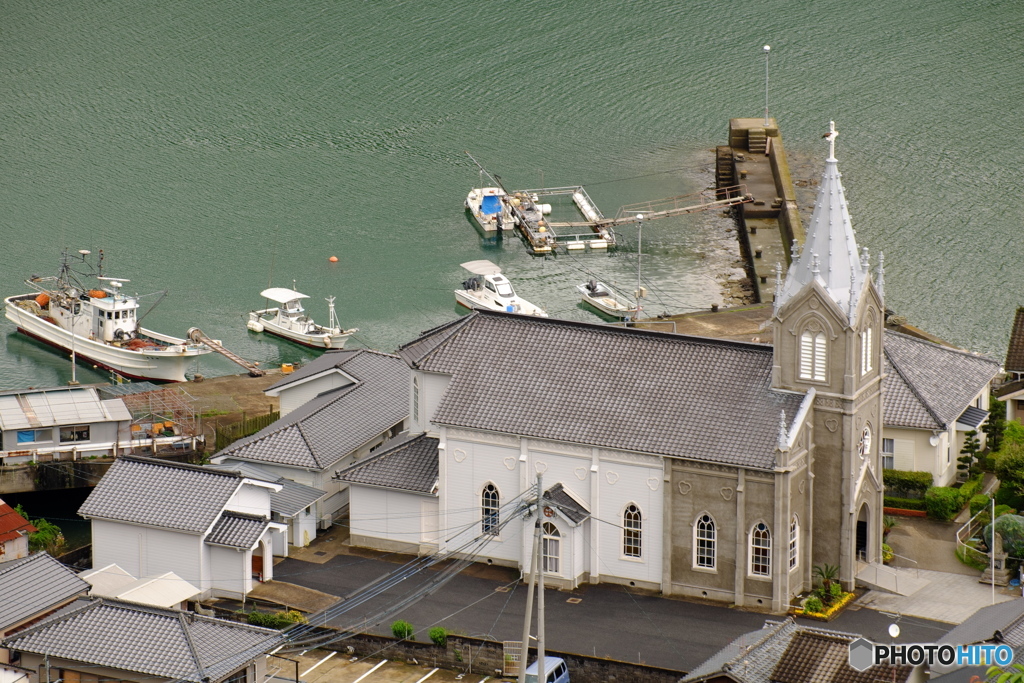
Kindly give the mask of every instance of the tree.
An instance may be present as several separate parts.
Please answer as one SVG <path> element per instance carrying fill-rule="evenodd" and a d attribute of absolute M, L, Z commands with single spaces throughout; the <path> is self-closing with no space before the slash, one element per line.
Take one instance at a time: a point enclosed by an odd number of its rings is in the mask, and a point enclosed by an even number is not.
<path fill-rule="evenodd" d="M 981 429 L 986 435 L 986 445 L 989 452 L 993 453 L 997 451 L 1001 448 L 1003 439 L 1003 433 L 1006 427 L 1006 414 L 1005 403 L 992 396 L 990 399 L 990 414 L 988 420 L 982 425 Z"/>
<path fill-rule="evenodd" d="M 977 468 L 975 467 L 976 457 L 980 449 L 980 442 L 977 436 L 977 431 L 972 430 L 965 433 L 965 437 L 964 444 L 960 452 L 961 456 L 958 459 L 958 464 L 957 469 L 963 472 L 966 479 L 974 474 Z"/>
<path fill-rule="evenodd" d="M 993 470 L 1003 486 L 1010 488 L 1019 494 L 1024 494 L 1024 444 L 1016 443 L 1007 440 L 1004 444 Z"/>
<path fill-rule="evenodd" d="M 55 557 L 63 553 L 66 545 L 66 540 L 60 527 L 43 518 L 31 520 L 20 504 L 15 507 L 16 512 L 27 520 L 36 528 L 36 532 L 29 534 L 29 545 L 30 551 L 35 552 L 42 550 Z"/>

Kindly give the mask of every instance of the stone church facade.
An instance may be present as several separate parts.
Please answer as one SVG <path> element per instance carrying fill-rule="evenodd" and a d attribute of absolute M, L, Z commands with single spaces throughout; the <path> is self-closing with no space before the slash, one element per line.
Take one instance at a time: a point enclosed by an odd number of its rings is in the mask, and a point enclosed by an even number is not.
<path fill-rule="evenodd" d="M 531 571 L 531 538 L 539 515 L 544 531 L 542 558 L 548 583 L 570 588 L 585 582 L 613 582 L 781 612 L 811 586 L 814 565 L 838 565 L 842 584 L 851 589 L 859 564 L 880 561 L 882 494 L 879 454 L 882 426 L 882 270 L 872 279 L 867 254 L 857 248 L 834 153 L 835 131 L 828 135 L 829 154 L 805 244 L 775 293 L 772 346 L 479 311 L 431 330 L 398 350 L 412 370 L 410 397 L 411 432 L 335 476 L 350 484 L 353 544 L 409 552 L 461 551 L 480 538 L 490 541 L 473 551 L 475 559 Z M 543 495 L 537 500 L 536 475 L 543 476 Z"/>

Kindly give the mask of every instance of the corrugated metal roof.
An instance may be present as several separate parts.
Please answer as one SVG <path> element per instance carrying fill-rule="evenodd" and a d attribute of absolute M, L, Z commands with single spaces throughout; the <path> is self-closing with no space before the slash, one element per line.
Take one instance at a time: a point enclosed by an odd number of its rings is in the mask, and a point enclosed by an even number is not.
<path fill-rule="evenodd" d="M 130 420 L 131 416 L 120 399 L 100 400 L 97 390 L 92 387 L 81 387 L 26 391 L 0 396 L 0 428 L 5 430 L 105 422 L 120 420 Z"/>
<path fill-rule="evenodd" d="M 46 553 L 38 552 L 26 558 L 0 563 L 0 612 L 0 631 L 44 613 L 69 600 L 88 591 L 89 585 L 68 568 Z"/>
<path fill-rule="evenodd" d="M 191 465 L 134 456 L 122 456 L 115 461 L 79 509 L 79 514 L 85 517 L 92 517 L 180 530 L 198 534 L 206 531 L 217 519 L 241 483 L 243 478 L 238 474 Z"/>
<path fill-rule="evenodd" d="M 198 683 L 222 678 L 271 649 L 283 640 L 282 634 L 276 631 L 197 615 L 191 613 L 145 606 L 106 598 L 85 598 L 79 600 L 74 609 L 68 609 L 7 639 L 6 644 L 20 651 L 68 659 L 93 665 Z"/>
<path fill-rule="evenodd" d="M 772 347 L 762 345 L 477 310 L 451 325 L 427 333 L 442 339 L 420 338 L 398 351 L 415 368 L 448 375 L 452 378 L 431 420 L 436 423 L 597 446 L 764 469 L 774 468 L 781 412 L 791 421 L 795 418 L 804 395 L 771 389 Z"/>

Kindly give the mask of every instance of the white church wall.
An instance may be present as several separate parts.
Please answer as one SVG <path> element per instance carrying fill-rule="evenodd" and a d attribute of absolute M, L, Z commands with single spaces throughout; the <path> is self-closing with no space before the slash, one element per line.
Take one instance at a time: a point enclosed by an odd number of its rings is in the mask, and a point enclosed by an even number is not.
<path fill-rule="evenodd" d="M 592 572 L 599 572 L 602 582 L 627 583 L 631 581 L 651 588 L 661 588 L 662 578 L 664 469 L 659 458 L 603 452 L 598 477 L 599 500 L 592 513 L 598 521 L 593 527 L 598 537 L 597 567 L 591 567 Z M 624 551 L 623 516 L 630 503 L 637 505 L 641 513 L 641 554 L 639 558 L 627 557 Z"/>

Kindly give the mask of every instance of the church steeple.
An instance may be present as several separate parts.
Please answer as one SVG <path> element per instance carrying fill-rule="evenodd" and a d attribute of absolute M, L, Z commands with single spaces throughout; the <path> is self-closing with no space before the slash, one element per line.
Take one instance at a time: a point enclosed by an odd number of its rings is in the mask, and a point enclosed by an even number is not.
<path fill-rule="evenodd" d="M 817 281 L 849 318 L 853 320 L 857 300 L 869 275 L 869 269 L 858 249 L 848 210 L 835 152 L 835 140 L 838 135 L 834 122 L 830 122 L 830 131 L 824 137 L 829 141 L 829 152 L 807 233 L 806 241 L 799 256 L 793 260 L 780 293 L 776 298 L 775 307 L 777 311 L 813 281 Z"/>

